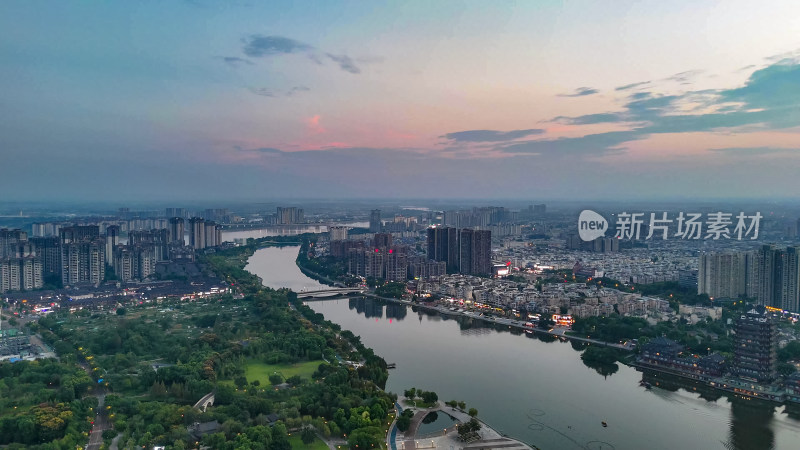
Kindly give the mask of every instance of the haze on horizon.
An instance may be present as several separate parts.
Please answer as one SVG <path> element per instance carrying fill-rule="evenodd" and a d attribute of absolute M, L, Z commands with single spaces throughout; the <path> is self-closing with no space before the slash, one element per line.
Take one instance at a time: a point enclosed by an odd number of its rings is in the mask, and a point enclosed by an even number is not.
<path fill-rule="evenodd" d="M 11 1 L 0 3 L 0 175 L 0 190 L 13 194 L 7 200 L 110 200 L 308 198 L 609 198 L 798 198 L 800 176 L 800 3 L 785 1 L 659 2 L 655 1 L 429 2 L 265 2 L 196 0 L 181 2 L 77 2 Z"/>

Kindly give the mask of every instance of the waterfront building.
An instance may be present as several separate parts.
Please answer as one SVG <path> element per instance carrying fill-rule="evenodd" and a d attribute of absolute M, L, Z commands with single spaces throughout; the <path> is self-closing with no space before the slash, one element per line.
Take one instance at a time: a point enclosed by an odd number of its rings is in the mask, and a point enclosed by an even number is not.
<path fill-rule="evenodd" d="M 205 228 L 204 235 L 205 240 L 203 248 L 208 248 L 215 247 L 221 244 L 221 231 L 216 223 L 212 221 L 206 221 L 204 225 Z"/>
<path fill-rule="evenodd" d="M 190 246 L 196 250 L 204 248 L 206 240 L 205 239 L 205 220 L 199 217 L 195 217 L 190 220 Z"/>
<path fill-rule="evenodd" d="M 277 207 L 276 212 L 276 220 L 277 224 L 285 225 L 288 224 L 296 224 L 305 222 L 304 214 L 304 210 L 302 208 L 292 207 Z"/>
<path fill-rule="evenodd" d="M 763 307 L 758 307 L 740 315 L 735 321 L 735 340 L 733 373 L 740 378 L 761 383 L 768 383 L 774 380 L 776 376 L 778 337 L 777 322 Z"/>
<path fill-rule="evenodd" d="M 786 400 L 789 401 L 800 403 L 800 372 L 794 372 L 794 373 L 785 378 L 786 396 Z"/>
<path fill-rule="evenodd" d="M 703 356 L 687 353 L 684 347 L 676 342 L 664 337 L 655 337 L 641 347 L 641 351 L 637 359 L 638 364 L 647 367 L 697 379 L 709 379 L 722 376 L 726 367 L 726 362 L 723 356 L 716 353 Z"/>
<path fill-rule="evenodd" d="M 393 281 L 405 281 L 408 277 L 408 267 L 407 248 L 400 246 L 395 247 L 369 248 L 351 248 L 348 253 L 348 272 L 354 275 L 365 277 L 370 277 Z"/>

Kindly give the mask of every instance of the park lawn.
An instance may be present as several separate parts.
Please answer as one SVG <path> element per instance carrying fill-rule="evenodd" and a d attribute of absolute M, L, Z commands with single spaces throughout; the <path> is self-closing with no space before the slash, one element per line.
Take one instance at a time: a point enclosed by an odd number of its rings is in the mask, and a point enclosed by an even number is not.
<path fill-rule="evenodd" d="M 284 380 L 295 375 L 297 375 L 303 378 L 310 379 L 312 375 L 323 361 L 318 360 L 314 361 L 310 361 L 293 364 L 268 364 L 254 361 L 248 362 L 245 372 L 245 376 L 250 383 L 258 379 L 262 386 L 270 386 L 269 376 L 276 372 L 283 376 Z"/>
<path fill-rule="evenodd" d="M 289 442 L 293 450 L 327 450 L 329 449 L 328 445 L 324 442 L 317 436 L 312 443 L 307 445 L 302 442 L 299 432 L 289 435 Z"/>

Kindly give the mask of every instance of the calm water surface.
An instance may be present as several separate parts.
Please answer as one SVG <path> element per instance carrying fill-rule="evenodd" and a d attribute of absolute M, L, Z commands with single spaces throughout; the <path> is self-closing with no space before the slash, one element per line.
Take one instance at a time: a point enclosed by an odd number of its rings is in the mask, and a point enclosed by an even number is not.
<path fill-rule="evenodd" d="M 546 449 L 800 449 L 800 415 L 769 404 L 732 398 L 681 380 L 647 377 L 654 387 L 651 391 L 638 385 L 644 374 L 623 365 L 613 375 L 603 376 L 583 364 L 571 343 L 542 341 L 535 337 L 491 328 L 479 321 L 428 314 L 414 308 L 360 298 L 309 302 L 309 306 L 330 320 L 362 337 L 362 342 L 398 368 L 391 370 L 386 389 L 397 393 L 411 387 L 437 391 L 441 400 L 458 399 L 479 410 L 479 417 L 501 432 Z M 319 283 L 303 275 L 295 264 L 298 247 L 259 249 L 250 261 L 246 269 L 262 277 L 267 286 L 297 289 L 320 287 Z"/>

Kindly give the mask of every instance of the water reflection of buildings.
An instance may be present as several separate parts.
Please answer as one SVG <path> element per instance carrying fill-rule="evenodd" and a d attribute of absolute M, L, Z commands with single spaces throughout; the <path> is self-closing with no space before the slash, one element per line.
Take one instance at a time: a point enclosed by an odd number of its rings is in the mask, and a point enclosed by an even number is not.
<path fill-rule="evenodd" d="M 349 299 L 348 304 L 349 309 L 355 309 L 357 313 L 362 314 L 367 318 L 383 318 L 383 304 L 375 300 L 364 297 L 355 297 Z"/>
<path fill-rule="evenodd" d="M 681 389 L 691 393 L 696 393 L 702 399 L 711 403 L 717 402 L 720 398 L 725 397 L 731 405 L 731 414 L 729 422 L 729 439 L 722 444 L 729 449 L 773 449 L 775 445 L 775 436 L 771 424 L 776 405 L 764 400 L 745 398 L 713 388 L 702 382 L 689 380 L 678 376 L 652 371 L 644 370 L 642 374 L 642 381 L 651 385 L 655 394 L 664 393 L 667 397 L 671 395 L 663 391 L 676 392 Z"/>
<path fill-rule="evenodd" d="M 386 317 L 390 319 L 403 320 L 406 316 L 409 308 L 405 305 L 392 304 L 390 303 L 386 305 Z"/>
<path fill-rule="evenodd" d="M 735 397 L 730 398 L 731 405 L 730 436 L 727 444 L 728 448 L 741 449 L 773 449 L 775 445 L 775 439 L 774 432 L 769 424 L 773 420 L 774 406 L 766 402 Z"/>

